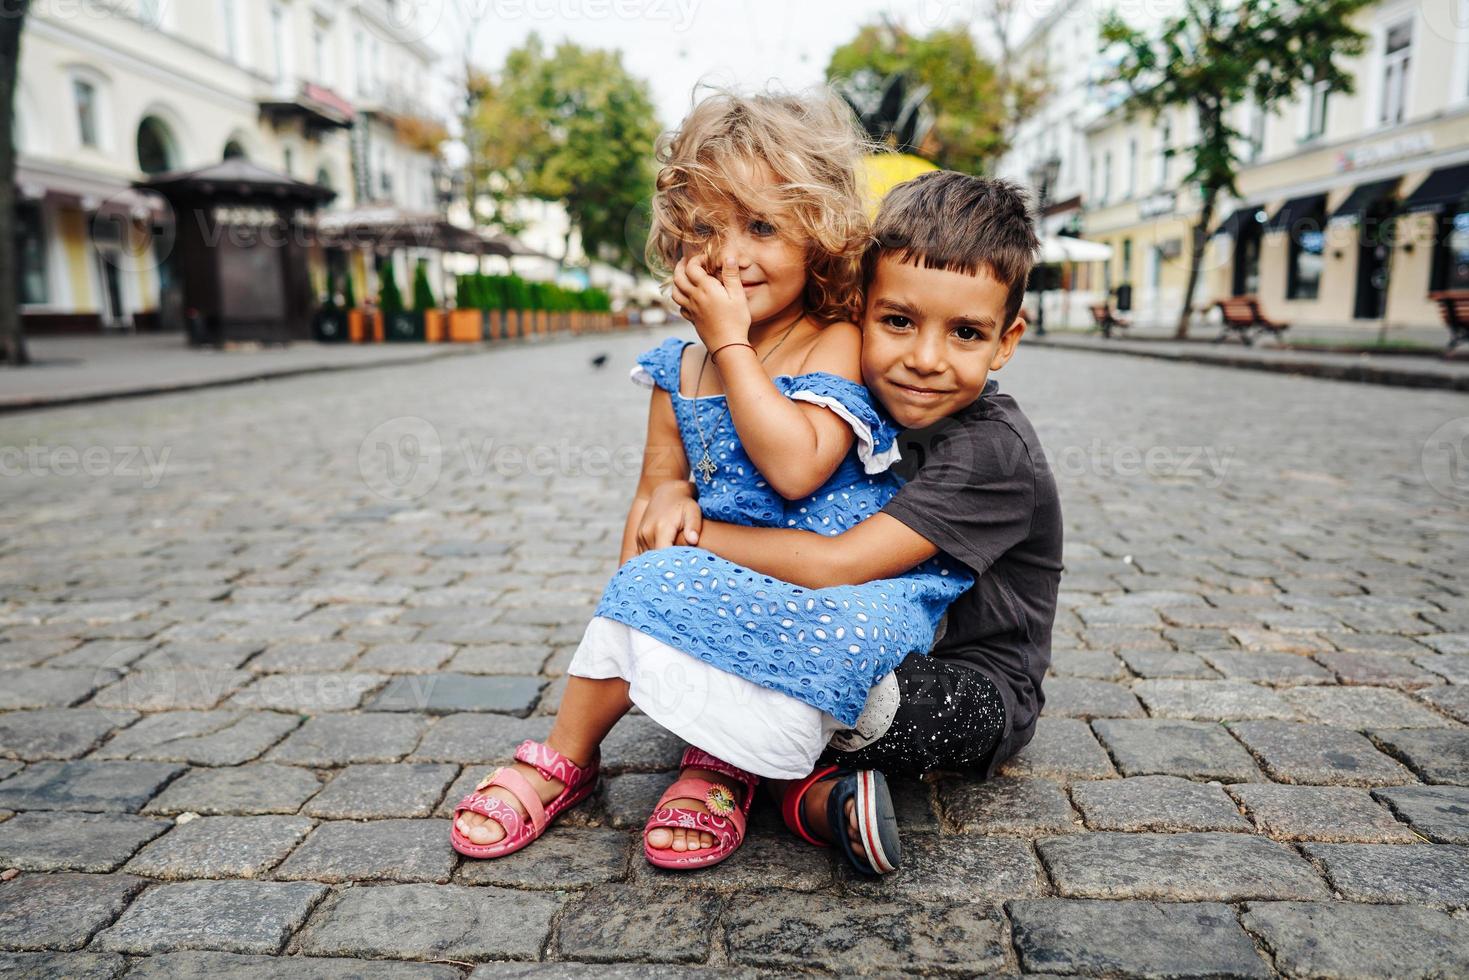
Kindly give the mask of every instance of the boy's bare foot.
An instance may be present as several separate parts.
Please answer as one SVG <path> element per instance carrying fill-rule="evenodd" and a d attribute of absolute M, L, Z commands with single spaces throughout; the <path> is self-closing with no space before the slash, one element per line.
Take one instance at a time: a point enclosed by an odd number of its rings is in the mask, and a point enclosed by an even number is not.
<path fill-rule="evenodd" d="M 464 811 L 455 822 L 461 834 L 477 845 L 492 844 L 504 838 L 507 833 L 500 823 L 492 818 L 470 811 Z M 532 766 L 518 761 L 509 766 L 522 775 L 533 788 L 543 804 L 549 803 L 563 790 L 564 784 L 557 780 L 547 780 Z M 511 805 L 522 818 L 529 819 L 523 806 L 509 790 L 502 786 L 491 786 L 483 795 L 503 801 Z M 579 765 L 583 764 L 572 758 Z"/>
<path fill-rule="evenodd" d="M 679 828 L 656 828 L 648 832 L 646 839 L 649 845 L 656 849 L 670 849 L 677 852 L 695 851 L 714 847 L 717 842 L 712 834 L 698 830 Z M 736 809 L 742 805 L 745 788 L 743 784 L 720 773 L 705 769 L 692 767 L 683 770 L 678 778 L 694 778 L 705 779 L 728 789 L 734 798 Z M 663 805 L 699 812 L 709 812 L 704 800 L 692 798 L 676 798 Z"/>
<path fill-rule="evenodd" d="M 806 826 L 818 837 L 835 844 L 834 836 L 827 818 L 827 806 L 830 795 L 838 780 L 833 777 L 814 783 L 806 792 L 802 800 L 802 818 Z M 861 841 L 854 801 L 848 798 L 844 808 L 847 837 L 855 852 L 866 860 L 867 855 Z"/>

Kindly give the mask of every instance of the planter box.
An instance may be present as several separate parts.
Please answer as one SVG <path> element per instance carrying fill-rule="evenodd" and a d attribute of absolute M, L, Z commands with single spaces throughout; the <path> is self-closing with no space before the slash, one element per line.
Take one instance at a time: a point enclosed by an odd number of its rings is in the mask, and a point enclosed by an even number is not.
<path fill-rule="evenodd" d="M 448 313 L 447 322 L 447 338 L 448 342 L 475 343 L 484 340 L 485 326 L 485 316 L 482 311 L 474 309 L 456 309 Z"/>
<path fill-rule="evenodd" d="M 312 335 L 316 341 L 326 343 L 341 343 L 349 340 L 348 316 L 347 312 L 339 309 L 319 309 L 314 316 L 312 323 Z"/>
<path fill-rule="evenodd" d="M 424 325 L 424 338 L 427 343 L 443 343 L 447 338 L 447 321 L 448 311 L 440 309 L 430 309 L 422 312 Z"/>
<path fill-rule="evenodd" d="M 349 309 L 347 313 L 348 335 L 351 343 L 362 343 L 366 340 L 367 322 L 366 311 L 359 309 Z"/>
<path fill-rule="evenodd" d="M 423 312 L 404 310 L 383 315 L 386 340 L 390 342 L 421 342 L 425 340 L 425 327 Z"/>

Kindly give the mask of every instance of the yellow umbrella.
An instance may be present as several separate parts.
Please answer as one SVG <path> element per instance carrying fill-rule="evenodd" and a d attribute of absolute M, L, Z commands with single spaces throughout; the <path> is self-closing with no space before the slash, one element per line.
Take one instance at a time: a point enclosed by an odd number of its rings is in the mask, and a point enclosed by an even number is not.
<path fill-rule="evenodd" d="M 894 187 L 923 173 L 940 169 L 935 163 L 914 155 L 901 153 L 882 153 L 864 157 L 863 162 L 867 206 L 869 217 L 874 217 L 883 198 Z"/>

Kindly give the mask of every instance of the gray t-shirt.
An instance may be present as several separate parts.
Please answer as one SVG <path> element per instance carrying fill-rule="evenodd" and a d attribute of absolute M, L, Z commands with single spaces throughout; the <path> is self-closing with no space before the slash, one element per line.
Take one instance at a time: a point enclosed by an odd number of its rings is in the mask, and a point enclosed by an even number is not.
<path fill-rule="evenodd" d="M 1057 489 L 1035 431 L 1012 397 L 999 393 L 995 380 L 989 380 L 980 398 L 960 412 L 923 429 L 906 430 L 899 438 L 903 457 L 893 470 L 907 481 L 883 510 L 971 569 L 977 582 L 948 608 L 946 629 L 931 655 L 962 662 L 984 673 L 997 686 L 1006 708 L 1005 732 L 988 762 L 986 776 L 1030 741 L 1044 700 L 1041 685 L 1051 659 L 1051 637 L 1062 565 L 1062 520 Z"/>

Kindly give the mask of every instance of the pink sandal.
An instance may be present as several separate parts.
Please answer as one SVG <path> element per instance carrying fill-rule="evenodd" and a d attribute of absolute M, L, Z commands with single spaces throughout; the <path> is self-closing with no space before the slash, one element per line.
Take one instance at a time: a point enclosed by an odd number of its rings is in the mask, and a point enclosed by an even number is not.
<path fill-rule="evenodd" d="M 687 777 L 675 781 L 661 796 L 654 813 L 644 827 L 644 852 L 648 862 L 660 868 L 683 870 L 714 865 L 730 856 L 742 843 L 758 777 L 721 760 L 691 745 L 683 754 L 679 768 L 701 768 L 721 773 L 745 786 L 743 801 L 737 806 L 728 787 L 700 777 Z M 716 837 L 716 846 L 692 852 L 679 852 L 669 848 L 653 848 L 647 842 L 647 833 L 658 828 L 695 830 L 709 833 Z M 682 798 L 702 799 L 710 812 L 700 812 L 667 805 L 669 801 Z"/>
<path fill-rule="evenodd" d="M 459 853 L 476 858 L 491 858 L 504 856 L 519 850 L 540 837 L 552 820 L 565 810 L 586 798 L 596 787 L 599 770 L 599 753 L 586 768 L 581 767 L 543 743 L 527 739 L 518 746 L 514 758 L 532 766 L 546 779 L 563 782 L 561 793 L 547 804 L 542 804 L 537 793 L 525 777 L 511 767 L 502 767 L 483 779 L 472 792 L 457 804 L 451 822 L 451 846 Z M 505 831 L 505 836 L 492 844 L 475 844 L 458 831 L 456 820 L 466 809 L 497 821 Z M 522 804 L 529 819 L 529 824 L 511 804 L 480 792 L 494 786 L 505 787 Z"/>

